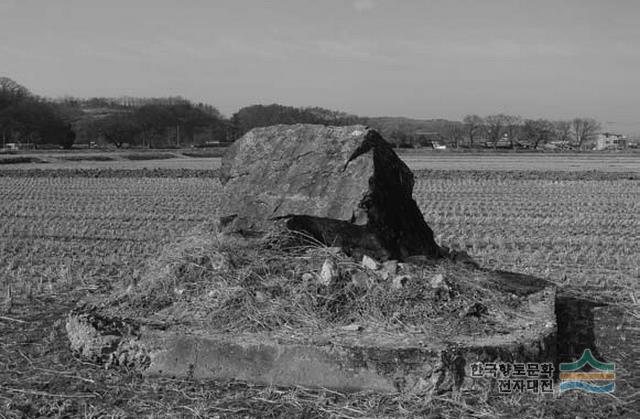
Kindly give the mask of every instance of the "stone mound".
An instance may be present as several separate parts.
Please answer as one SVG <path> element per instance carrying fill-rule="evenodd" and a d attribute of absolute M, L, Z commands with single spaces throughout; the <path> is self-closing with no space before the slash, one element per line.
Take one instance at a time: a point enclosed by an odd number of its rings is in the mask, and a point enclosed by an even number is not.
<path fill-rule="evenodd" d="M 147 375 L 205 379 L 240 379 L 268 385 L 295 385 L 332 388 L 343 391 L 421 392 L 473 386 L 475 381 L 468 376 L 471 362 L 546 362 L 555 356 L 555 288 L 527 276 L 489 271 L 444 260 L 421 263 L 355 261 L 336 248 L 292 246 L 284 237 L 241 241 L 224 236 L 193 235 L 165 253 L 137 286 L 103 301 L 90 302 L 71 313 L 67 325 L 72 348 L 86 358 L 111 366 L 134 368 Z M 336 268 L 328 279 L 322 277 L 328 263 Z"/>

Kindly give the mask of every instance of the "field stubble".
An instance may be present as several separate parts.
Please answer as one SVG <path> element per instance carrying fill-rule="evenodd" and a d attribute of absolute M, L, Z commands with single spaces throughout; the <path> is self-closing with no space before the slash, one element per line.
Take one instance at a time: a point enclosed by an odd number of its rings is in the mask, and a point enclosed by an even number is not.
<path fill-rule="evenodd" d="M 227 414 L 288 416 L 336 414 L 344 416 L 401 415 L 409 412 L 449 416 L 465 415 L 473 417 L 520 414 L 521 405 L 533 409 L 531 415 L 541 417 L 564 414 L 617 415 L 629 400 L 567 394 L 560 399 L 540 398 L 531 395 L 506 397 L 493 394 L 469 394 L 450 397 L 438 396 L 431 400 L 373 395 L 346 395 L 325 391 L 267 389 L 230 383 L 213 385 L 162 380 L 149 382 L 133 375 L 118 376 L 78 362 L 68 352 L 59 317 L 85 292 L 102 292 L 137 279 L 149 258 L 158 254 L 163 246 L 214 216 L 220 187 L 218 180 L 189 177 L 36 177 L 16 175 L 0 178 L 0 286 L 5 306 L 0 328 L 3 337 L 0 360 L 0 406 L 13 414 L 55 413 L 81 415 L 198 415 Z M 447 172 L 421 172 L 413 194 L 441 244 L 465 250 L 485 266 L 537 275 L 581 290 L 594 299 L 614 301 L 638 312 L 640 265 L 640 181 L 620 179 L 568 180 L 532 176 L 516 179 L 507 173 L 485 178 L 470 174 L 453 177 Z"/>

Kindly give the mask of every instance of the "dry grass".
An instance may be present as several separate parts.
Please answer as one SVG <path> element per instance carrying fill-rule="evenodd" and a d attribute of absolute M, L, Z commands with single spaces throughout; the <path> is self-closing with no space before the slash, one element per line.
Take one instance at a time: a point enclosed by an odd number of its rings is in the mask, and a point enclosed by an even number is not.
<path fill-rule="evenodd" d="M 158 258 L 154 258 L 134 286 L 128 286 L 125 293 L 113 297 L 118 304 L 110 310 L 121 316 L 164 318 L 170 323 L 185 322 L 203 329 L 250 332 L 284 331 L 304 340 L 322 330 L 328 331 L 352 324 L 379 334 L 423 333 L 444 339 L 455 329 L 460 333 L 472 333 L 481 328 L 487 333 L 506 333 L 510 319 L 520 316 L 522 300 L 510 295 L 504 295 L 486 287 L 496 281 L 488 272 L 446 260 L 419 265 L 399 264 L 397 275 L 405 275 L 406 281 L 399 288 L 392 283 L 397 272 L 367 269 L 335 248 L 325 247 L 297 234 L 279 231 L 260 239 L 249 240 L 199 229 L 167 246 Z M 329 285 L 320 281 L 322 265 L 331 260 L 337 268 L 338 275 Z M 485 323 L 482 317 L 466 316 L 467 311 L 479 305 L 491 312 L 492 321 Z M 432 287 L 430 280 L 439 277 L 443 279 L 439 287 Z"/>

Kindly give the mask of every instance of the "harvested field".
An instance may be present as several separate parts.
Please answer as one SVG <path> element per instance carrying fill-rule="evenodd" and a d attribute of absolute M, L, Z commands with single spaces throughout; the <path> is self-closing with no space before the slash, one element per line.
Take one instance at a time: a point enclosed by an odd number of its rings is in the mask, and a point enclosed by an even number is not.
<path fill-rule="evenodd" d="M 523 172 L 595 172 L 640 174 L 640 154 L 591 153 L 458 153 L 420 150 L 399 150 L 398 154 L 412 170 L 441 170 L 491 172 L 500 171 Z M 6 170 L 43 168 L 50 169 L 177 169 L 208 170 L 218 168 L 221 162 L 220 155 L 224 150 L 188 150 L 157 152 L 153 151 L 133 153 L 107 152 L 96 155 L 109 157 L 113 161 L 101 161 L 92 157 L 96 153 L 31 153 L 23 155 L 36 157 L 47 166 L 41 166 L 25 160 L 23 164 L 0 165 L 0 171 Z M 126 157 L 133 154 L 142 156 L 140 160 L 132 160 Z M 160 157 L 167 155 L 175 156 L 175 158 Z M 73 156 L 74 161 L 69 161 L 69 156 Z"/>
<path fill-rule="evenodd" d="M 120 156 L 123 158 L 129 160 L 139 161 L 140 160 L 162 160 L 175 158 L 178 157 L 174 154 L 168 153 L 160 153 L 149 152 L 145 153 L 138 153 L 124 154 Z"/>
<path fill-rule="evenodd" d="M 224 150 L 200 150 L 187 149 L 160 151 L 151 150 L 127 151 L 103 151 L 85 150 L 70 152 L 33 151 L 7 156 L 0 156 L 0 173 L 6 169 L 12 171 L 44 169 L 51 170 L 86 170 L 90 169 L 101 170 L 174 169 L 209 170 L 218 168 L 220 164 L 220 157 Z"/>
<path fill-rule="evenodd" d="M 4 177 L 11 178 L 21 177 L 40 178 L 67 178 L 71 177 L 90 178 L 203 178 L 218 179 L 219 173 L 217 169 L 212 170 L 200 169 L 178 168 L 101 168 L 67 168 L 47 170 L 38 168 L 26 170 L 22 169 L 12 170 L 0 170 L 0 178 Z"/>
<path fill-rule="evenodd" d="M 189 151 L 182 151 L 181 154 L 187 157 L 204 158 L 212 158 L 222 157 L 227 149 L 223 148 L 216 148 L 214 149 L 208 149 Z"/>
<path fill-rule="evenodd" d="M 413 151 L 407 151 L 398 153 L 412 170 L 430 169 L 453 170 L 504 171 L 586 171 L 621 172 L 640 172 L 640 154 L 594 153 L 467 153 L 448 153 Z"/>
<path fill-rule="evenodd" d="M 1 233 L 0 251 L 2 255 L 0 271 L 5 272 L 5 281 L 12 281 L 15 290 L 36 286 L 35 293 L 40 286 L 52 285 L 59 280 L 64 282 L 97 276 L 109 281 L 123 278 L 140 268 L 146 258 L 156 253 L 164 243 L 171 242 L 178 235 L 207 220 L 215 212 L 218 181 L 205 179 L 121 178 L 114 182 L 113 178 L 73 177 L 4 177 L 1 182 Z"/>
<path fill-rule="evenodd" d="M 76 155 L 70 155 L 59 157 L 60 160 L 71 161 L 113 161 L 112 157 L 105 155 L 94 155 L 78 154 Z"/>
<path fill-rule="evenodd" d="M 134 170 L 143 169 L 152 170 L 156 169 L 161 170 L 169 169 L 210 170 L 219 168 L 221 162 L 221 158 L 184 157 L 180 157 L 160 159 L 152 159 L 132 160 L 124 158 L 114 153 L 105 155 L 112 160 L 89 160 L 85 158 L 73 161 L 69 161 L 56 157 L 38 157 L 42 163 L 28 163 L 5 165 L 0 164 L 0 172 L 7 170 L 35 170 L 39 169 L 54 170 Z"/>
<path fill-rule="evenodd" d="M 142 279 L 148 259 L 191 229 L 211 219 L 216 210 L 219 187 L 215 171 L 183 168 L 139 171 L 112 167 L 115 162 L 90 162 L 105 165 L 102 169 L 81 169 L 68 162 L 55 171 L 2 170 L 0 178 L 0 290 L 4 309 L 0 319 L 0 410 L 6 417 L 105 415 L 120 417 L 152 416 L 328 416 L 355 417 L 419 415 L 438 417 L 523 417 L 581 416 L 586 417 L 638 417 L 638 353 L 632 354 L 619 366 L 631 374 L 623 377 L 615 398 L 572 392 L 551 398 L 530 394 L 506 396 L 488 391 L 431 397 L 348 394 L 317 390 L 268 388 L 233 382 L 200 383 L 187 380 L 143 379 L 133 374 L 108 371 L 75 359 L 69 351 L 62 320 L 75 301 L 85 294 L 98 294 Z M 569 286 L 592 299 L 615 302 L 633 316 L 639 317 L 640 279 L 640 187 L 637 161 L 626 161 L 616 174 L 576 171 L 466 171 L 425 171 L 418 174 L 414 196 L 441 244 L 467 251 L 485 266 L 532 274 Z M 556 163 L 535 162 L 534 167 L 559 167 Z M 169 165 L 187 160 L 178 158 L 161 162 Z"/>

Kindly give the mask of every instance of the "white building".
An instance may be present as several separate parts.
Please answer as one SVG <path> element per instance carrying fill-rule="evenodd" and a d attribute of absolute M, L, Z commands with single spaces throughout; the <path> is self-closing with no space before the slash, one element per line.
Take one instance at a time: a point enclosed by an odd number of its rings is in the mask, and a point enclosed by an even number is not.
<path fill-rule="evenodd" d="M 597 135 L 596 140 L 596 150 L 616 149 L 623 149 L 627 147 L 627 141 L 625 137 L 621 135 L 609 133 L 603 133 Z"/>

